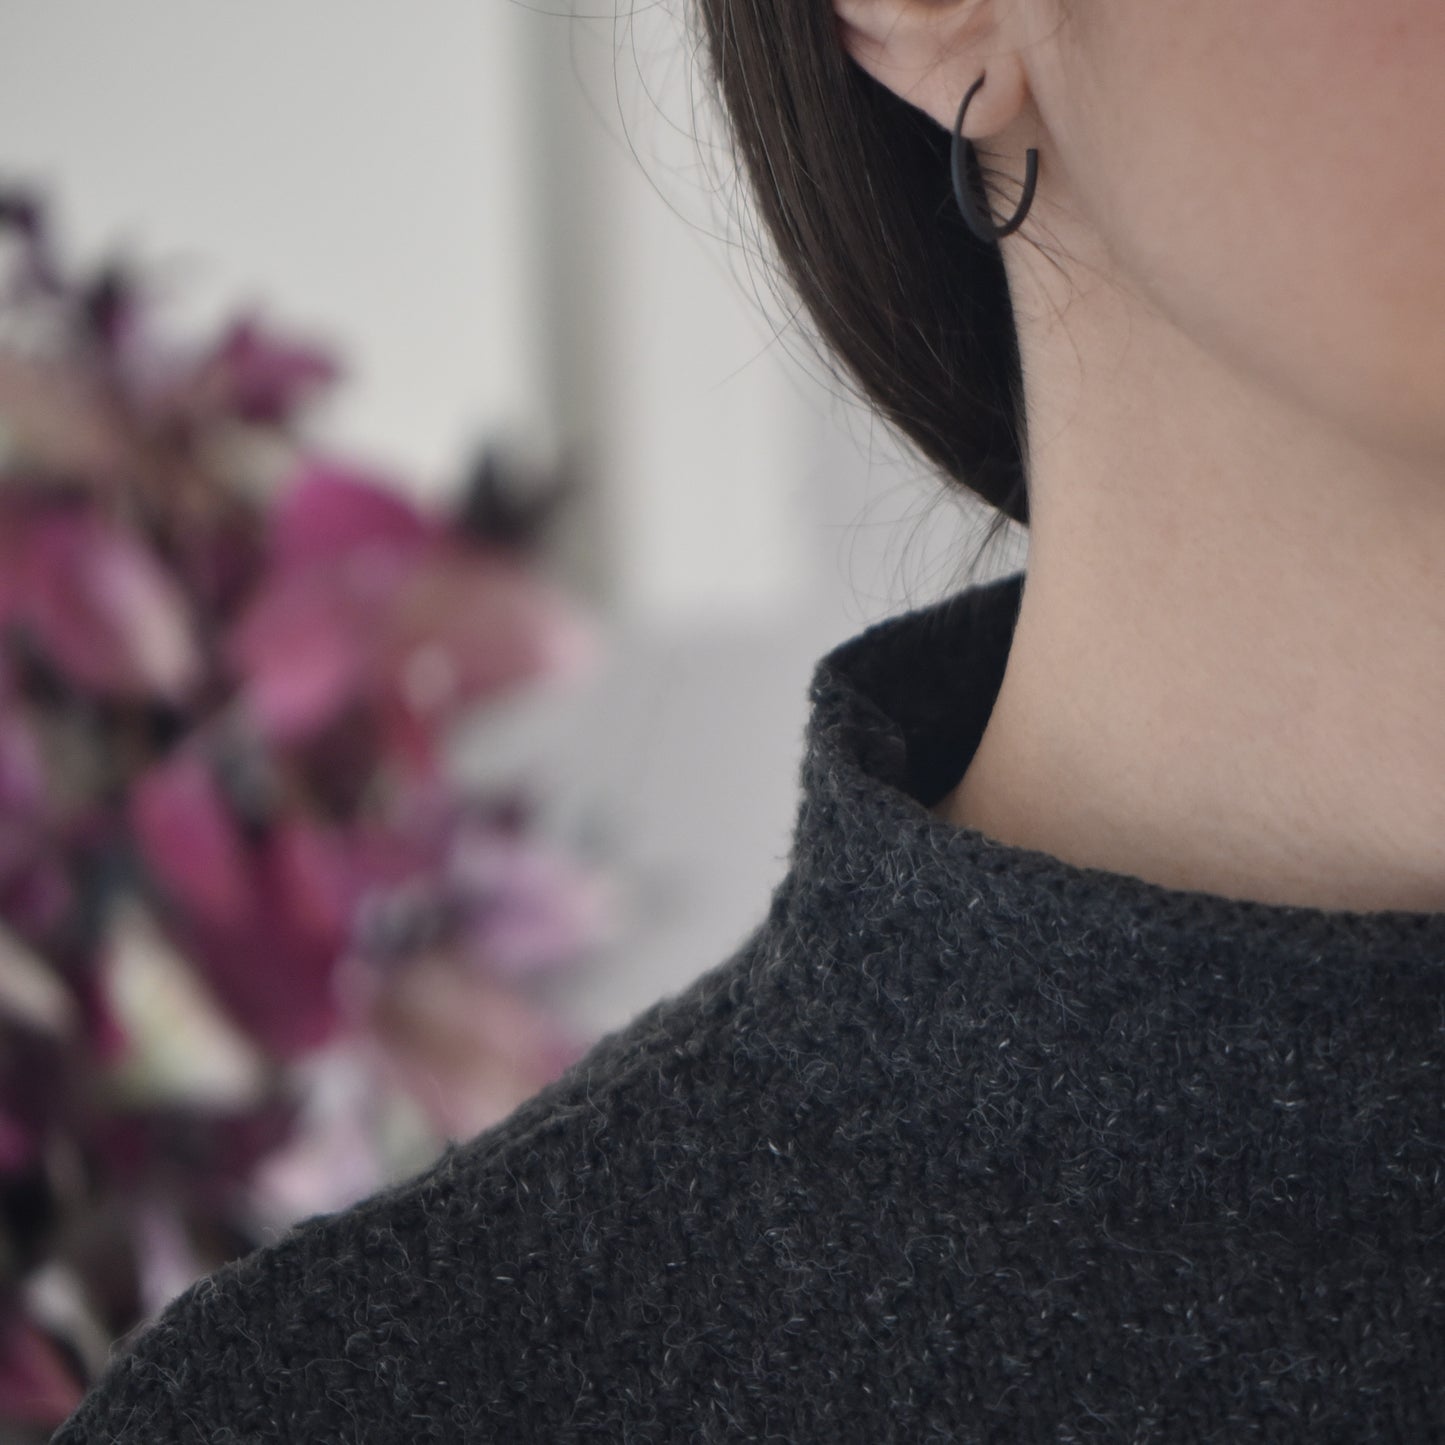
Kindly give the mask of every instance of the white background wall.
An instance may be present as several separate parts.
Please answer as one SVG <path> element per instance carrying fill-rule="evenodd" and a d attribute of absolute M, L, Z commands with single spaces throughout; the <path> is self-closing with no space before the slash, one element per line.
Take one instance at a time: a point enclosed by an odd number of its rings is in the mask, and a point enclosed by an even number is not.
<path fill-rule="evenodd" d="M 544 825 L 578 848 L 594 849 L 625 886 L 623 933 L 568 985 L 561 1002 L 590 1028 L 612 1027 L 721 959 L 761 915 L 788 851 L 810 671 L 820 653 L 875 618 L 950 592 L 983 524 L 820 373 L 747 257 L 732 167 L 684 40 L 679 0 L 633 7 L 628 0 L 0 0 L 0 179 L 43 185 L 70 255 L 81 261 L 117 247 L 170 277 L 175 324 L 207 327 L 242 304 L 339 347 L 351 370 L 318 428 L 325 439 L 387 467 L 421 494 L 442 495 L 476 442 L 496 437 L 544 460 L 568 445 L 586 460 L 588 487 L 548 566 L 605 620 L 608 651 L 601 671 L 567 695 L 540 689 L 491 711 L 469 737 L 477 776 L 527 774 L 548 800 Z M 1017 533 L 989 573 L 1023 558 Z"/>

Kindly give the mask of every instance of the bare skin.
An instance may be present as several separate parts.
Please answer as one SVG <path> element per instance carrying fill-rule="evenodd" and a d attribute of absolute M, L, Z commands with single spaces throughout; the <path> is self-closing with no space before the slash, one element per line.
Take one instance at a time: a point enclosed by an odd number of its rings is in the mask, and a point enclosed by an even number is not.
<path fill-rule="evenodd" d="M 947 128 L 969 83 L 987 72 L 965 128 L 987 161 L 999 220 L 1013 212 L 1028 145 L 1040 149 L 1039 193 L 1024 229 L 1002 243 L 1020 333 L 1030 425 L 1030 557 L 1019 623 L 997 704 L 968 773 L 935 810 L 945 820 L 1082 864 L 1234 897 L 1333 908 L 1445 909 L 1445 86 L 1445 5 L 1420 0 L 836 0 L 842 41 L 861 65 Z"/>

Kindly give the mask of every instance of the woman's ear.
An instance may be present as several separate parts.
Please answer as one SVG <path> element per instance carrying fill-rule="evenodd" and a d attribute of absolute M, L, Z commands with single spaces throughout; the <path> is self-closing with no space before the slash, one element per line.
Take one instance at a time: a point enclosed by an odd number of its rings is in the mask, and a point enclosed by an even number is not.
<path fill-rule="evenodd" d="M 877 80 L 951 131 L 966 89 L 981 75 L 988 77 L 968 109 L 964 136 L 973 141 L 1004 131 L 1015 119 L 1027 100 L 1027 76 L 1019 54 L 1000 31 L 994 0 L 833 0 L 841 39 L 851 58 Z"/>

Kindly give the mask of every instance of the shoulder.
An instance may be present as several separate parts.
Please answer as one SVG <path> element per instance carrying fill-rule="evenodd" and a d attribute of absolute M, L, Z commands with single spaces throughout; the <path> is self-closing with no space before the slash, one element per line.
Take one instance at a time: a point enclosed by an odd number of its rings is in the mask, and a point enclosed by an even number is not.
<path fill-rule="evenodd" d="M 751 966 L 767 934 L 765 922 L 728 959 L 599 1040 L 583 1058 L 501 1121 L 468 1141 L 451 1143 L 429 1168 L 342 1211 L 303 1219 L 279 1239 L 195 1282 L 121 1348 L 51 1445 L 113 1445 L 117 1442 L 524 1439 L 562 1402 L 572 1409 L 590 1365 L 616 1359 L 618 1340 L 638 1342 L 648 1304 L 686 1262 L 688 1217 L 729 1175 L 739 1139 L 761 1125 L 750 1115 L 765 1097 L 738 1044 L 758 1003 L 749 986 Z"/>

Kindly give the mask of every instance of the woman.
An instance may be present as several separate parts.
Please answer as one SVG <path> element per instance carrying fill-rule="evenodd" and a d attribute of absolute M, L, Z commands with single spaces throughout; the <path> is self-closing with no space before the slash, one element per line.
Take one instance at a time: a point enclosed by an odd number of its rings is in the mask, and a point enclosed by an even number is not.
<path fill-rule="evenodd" d="M 190 1289 L 111 1366 L 56 1442 L 138 1441 L 1434 1441 L 1445 1438 L 1445 1076 L 1445 188 L 1440 188 L 1445 8 L 1389 0 L 696 0 L 712 68 L 774 243 L 816 326 L 875 403 L 947 474 L 1030 527 L 1029 568 L 872 626 L 818 661 L 792 852 L 766 915 L 731 957 L 604 1039 L 560 1080 L 417 1177 L 292 1232 Z"/>
<path fill-rule="evenodd" d="M 949 820 L 1076 861 L 1224 894 L 1326 907 L 1445 908 L 1445 216 L 1444 12 L 1409 0 L 1164 3 L 1127 0 L 839 0 L 837 7 L 714 0 L 704 5 L 740 141 L 782 255 L 829 340 L 877 400 L 953 477 L 998 501 L 1015 474 L 1028 482 L 1012 510 L 1029 520 L 1028 581 L 1006 677 L 977 756 L 940 811 Z M 988 255 L 963 227 L 938 224 L 944 141 L 971 86 L 964 136 L 989 144 L 998 176 L 1024 178 L 1026 146 L 1038 150 L 1038 186 L 1022 227 Z M 902 112 L 835 59 L 839 42 L 859 68 L 912 108 Z M 1013 396 L 1015 330 L 1023 395 Z"/>

